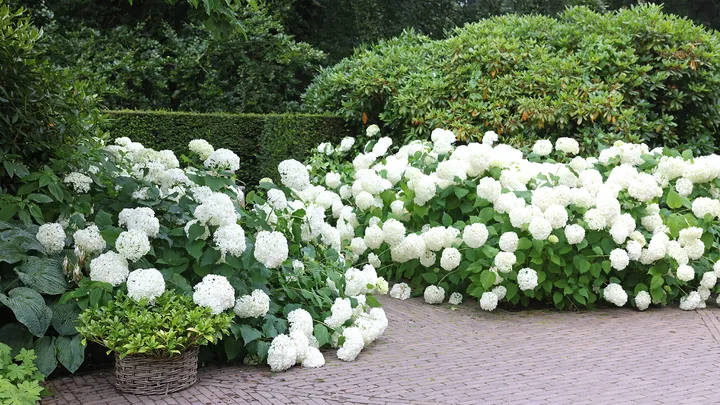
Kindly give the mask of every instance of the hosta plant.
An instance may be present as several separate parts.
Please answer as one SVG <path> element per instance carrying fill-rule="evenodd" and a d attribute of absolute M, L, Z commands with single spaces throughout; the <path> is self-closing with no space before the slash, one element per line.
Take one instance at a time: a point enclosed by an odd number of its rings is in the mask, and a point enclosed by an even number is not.
<path fill-rule="evenodd" d="M 695 156 L 690 152 L 619 142 L 602 150 L 598 156 L 580 157 L 578 141 L 560 137 L 556 143 L 541 139 L 526 153 L 501 143 L 497 133 L 487 132 L 482 142 L 456 146 L 456 133 L 436 128 L 430 141 L 413 141 L 389 152 L 393 141 L 386 137 L 371 141 L 350 161 L 326 145 L 311 160 L 316 167 L 313 180 L 340 196 L 342 206 L 350 206 L 361 226 L 355 228 L 355 236 L 342 246 L 350 262 L 373 264 L 383 276 L 396 281 L 408 281 L 393 287 L 392 296 L 407 297 L 410 288 L 430 303 L 441 303 L 452 293 L 452 303 L 460 302 L 463 294 L 478 298 L 483 309 L 494 310 L 500 302 L 513 306 L 526 306 L 535 300 L 562 308 L 592 308 L 601 303 L 645 309 L 652 305 L 679 303 L 682 309 L 701 308 L 717 289 L 716 284 L 720 271 L 717 248 L 720 210 L 720 155 Z M 377 136 L 378 129 L 373 125 L 365 136 Z"/>

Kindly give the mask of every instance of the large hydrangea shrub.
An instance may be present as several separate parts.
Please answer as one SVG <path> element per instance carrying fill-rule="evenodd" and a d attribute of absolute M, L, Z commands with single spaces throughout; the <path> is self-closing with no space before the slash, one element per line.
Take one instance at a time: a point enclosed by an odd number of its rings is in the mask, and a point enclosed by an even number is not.
<path fill-rule="evenodd" d="M 650 149 L 647 145 L 617 142 L 595 156 L 579 157 L 579 144 L 571 138 L 537 141 L 528 154 L 499 142 L 499 135 L 488 131 L 481 142 L 456 146 L 456 133 L 438 128 L 432 132 L 431 141 L 413 141 L 389 152 L 392 142 L 388 137 L 372 140 L 380 130 L 372 125 L 365 134 L 371 141 L 349 162 L 331 145 L 322 145 L 312 159 L 313 181 L 326 186 L 317 188 L 340 195 L 339 207 L 351 207 L 362 226 L 342 245 L 350 262 L 371 264 L 387 279 L 407 282 L 394 285 L 390 295 L 401 299 L 422 294 L 428 303 L 441 303 L 450 295 L 452 303 L 461 303 L 463 294 L 478 298 L 482 309 L 493 310 L 499 305 L 527 306 L 534 300 L 561 308 L 592 308 L 601 303 L 619 306 L 630 305 L 644 311 L 651 305 L 679 304 L 682 309 L 702 308 L 717 288 L 720 266 L 717 242 L 720 208 L 720 155 L 695 156 L 689 151 L 680 152 L 666 148 Z"/>
<path fill-rule="evenodd" d="M 57 220 L 38 225 L 3 224 L 31 239 L 26 244 L 30 249 L 14 258 L 20 270 L 35 260 L 51 262 L 53 278 L 64 287 L 53 292 L 64 296 L 50 302 L 73 307 L 66 328 L 74 333 L 73 322 L 80 309 L 106 304 L 120 290 L 133 299 L 152 301 L 169 288 L 191 296 L 196 304 L 210 308 L 213 315 L 232 310 L 235 314 L 230 335 L 214 348 L 226 359 L 241 359 L 247 363 L 267 362 L 276 372 L 298 364 L 317 368 L 326 362 L 319 348 L 330 345 L 339 349 L 338 357 L 349 361 L 384 332 L 388 320 L 372 293 L 387 294 L 387 284 L 369 264 L 360 269 L 349 267 L 340 252 L 342 238 L 360 225 L 351 207 L 341 211 L 330 210 L 339 197 L 319 193 L 310 186 L 307 168 L 295 160 L 280 163 L 281 186 L 265 180 L 258 191 L 245 194 L 234 173 L 239 167 L 239 156 L 226 149 L 217 149 L 202 139 L 190 142 L 188 156 L 177 156 L 169 150 L 155 151 L 124 137 L 109 145 L 97 144 L 85 158 L 70 166 L 74 171 L 60 175 L 66 198 Z M 9 289 L 8 300 L 28 291 L 40 297 L 33 305 L 49 314 L 29 321 L 14 306 L 19 326 L 35 327 L 32 332 L 43 340 L 54 313 L 41 298 L 40 268 L 34 278 L 21 276 Z"/>

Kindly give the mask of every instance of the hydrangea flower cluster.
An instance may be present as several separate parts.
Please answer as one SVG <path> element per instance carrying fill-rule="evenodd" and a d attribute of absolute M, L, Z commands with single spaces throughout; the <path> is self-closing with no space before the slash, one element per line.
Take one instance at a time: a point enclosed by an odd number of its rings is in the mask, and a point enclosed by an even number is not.
<path fill-rule="evenodd" d="M 193 300 L 197 305 L 210 308 L 213 314 L 218 314 L 226 310 L 235 306 L 235 290 L 224 276 L 210 274 L 203 277 L 202 281 L 194 286 Z"/>
<path fill-rule="evenodd" d="M 65 232 L 61 224 L 57 223 L 47 223 L 40 226 L 36 234 L 36 238 L 49 254 L 62 251 L 65 245 Z"/>
<path fill-rule="evenodd" d="M 148 299 L 149 303 L 153 303 L 155 298 L 163 294 L 165 290 L 165 282 L 162 274 L 156 269 L 150 268 L 148 269 L 140 269 L 130 272 L 127 279 L 127 284 L 128 296 L 137 301 L 144 299 Z"/>
<path fill-rule="evenodd" d="M 527 160 L 522 151 L 498 142 L 500 137 L 488 131 L 481 142 L 457 146 L 453 132 L 436 128 L 429 141 L 413 141 L 395 148 L 384 138 L 377 138 L 379 128 L 369 127 L 372 138 L 362 152 L 346 163 L 339 161 L 329 165 L 327 174 L 317 169 L 301 200 L 316 204 L 317 195 L 332 192 L 331 209 L 346 257 L 350 262 L 371 263 L 388 270 L 388 274 L 402 274 L 424 288 L 424 299 L 431 304 L 445 301 L 445 290 L 454 291 L 470 278 L 469 288 L 457 292 L 479 298 L 482 308 L 492 310 L 502 301 L 526 305 L 529 297 L 560 306 L 583 306 L 602 299 L 615 306 L 630 303 L 641 310 L 673 300 L 675 287 L 665 286 L 663 276 L 675 276 L 685 291 L 695 289 L 703 303 L 718 285 L 705 263 L 720 259 L 717 253 L 707 251 L 713 240 L 708 227 L 720 218 L 720 155 L 694 157 L 665 149 L 651 149 L 646 145 L 617 142 L 594 157 L 581 157 L 579 143 L 571 138 L 536 141 Z M 396 284 L 389 294 L 399 298 L 409 296 L 407 284 Z M 695 307 L 696 295 L 689 294 L 682 308 Z M 323 226 L 319 221 L 307 226 L 310 237 Z M 359 237 L 341 228 L 343 221 L 358 229 Z M 575 284 L 569 285 L 566 280 L 571 273 Z M 435 278 L 437 285 L 427 285 Z M 682 207 L 686 213 L 674 211 Z"/>

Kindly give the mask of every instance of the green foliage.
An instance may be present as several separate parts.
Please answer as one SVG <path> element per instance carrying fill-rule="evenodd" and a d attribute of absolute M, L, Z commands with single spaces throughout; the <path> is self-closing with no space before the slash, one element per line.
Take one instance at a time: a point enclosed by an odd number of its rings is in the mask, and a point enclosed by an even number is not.
<path fill-rule="evenodd" d="M 659 6 L 640 6 L 612 13 L 599 14 L 581 6 L 569 9 L 556 18 L 510 15 L 492 18 L 455 30 L 449 38 L 435 41 L 411 31 L 355 55 L 322 72 L 303 97 L 309 110 L 341 115 L 355 127 L 366 119 L 378 123 L 395 138 L 424 139 L 436 126 L 451 129 L 463 140 L 478 140 L 488 130 L 497 131 L 504 143 L 519 144 L 541 138 L 554 139 L 559 136 L 575 136 L 587 152 L 595 151 L 599 144 L 610 144 L 617 139 L 671 146 L 686 144 L 696 151 L 707 152 L 715 150 L 714 135 L 720 123 L 717 101 L 720 79 L 717 35 L 684 19 L 663 13 Z"/>
<path fill-rule="evenodd" d="M 83 81 L 73 81 L 66 72 L 54 69 L 47 63 L 39 45 L 44 32 L 31 25 L 22 8 L 14 11 L 0 0 L 0 145 L 0 161 L 4 167 L 0 171 L 0 179 L 3 189 L 17 191 L 16 179 L 28 174 L 28 166 L 33 168 L 48 159 L 51 152 L 83 138 L 99 134 L 96 124 L 103 118 L 96 109 L 96 97 L 88 91 L 88 83 Z"/>
<path fill-rule="evenodd" d="M 234 317 L 233 313 L 225 312 L 213 316 L 210 309 L 196 305 L 190 296 L 167 291 L 150 304 L 144 299 L 138 302 L 121 292 L 105 306 L 86 309 L 78 318 L 78 330 L 85 339 L 96 342 L 108 348 L 108 353 L 115 352 L 122 358 L 128 355 L 143 355 L 151 357 L 169 357 L 180 354 L 193 347 L 216 343 L 229 333 L 229 327 Z"/>
<path fill-rule="evenodd" d="M 12 316 L 3 320 L 0 330 L 0 341 L 10 346 L 15 353 L 24 348 L 34 348 L 37 356 L 36 364 L 41 372 L 47 376 L 55 370 L 58 364 L 62 364 L 66 369 L 72 372 L 76 371 L 84 359 L 84 348 L 80 345 L 75 327 L 77 316 L 81 312 L 77 302 L 62 302 L 59 296 L 72 287 L 66 278 L 66 274 L 61 257 L 54 254 L 47 254 L 41 244 L 35 239 L 36 225 L 11 224 L 6 222 L 0 222 L 0 293 L 0 304 L 6 307 Z"/>
<path fill-rule="evenodd" d="M 113 137 L 128 137 L 148 147 L 159 150 L 168 149 L 179 153 L 186 152 L 188 143 L 194 139 L 204 139 L 213 144 L 233 151 L 240 156 L 240 169 L 237 173 L 238 178 L 248 184 L 256 184 L 263 177 L 277 178 L 277 164 L 283 160 L 293 158 L 303 160 L 317 143 L 325 141 L 337 141 L 347 134 L 343 120 L 339 118 L 319 115 L 303 115 L 206 114 L 139 111 L 120 111 L 108 113 L 112 119 L 106 127 Z"/>
<path fill-rule="evenodd" d="M 537 13 L 547 15 L 555 14 L 572 5 L 586 5 L 596 10 L 603 10 L 606 6 L 602 0 L 400 0 L 269 0 L 269 5 L 282 19 L 288 31 L 301 41 L 307 42 L 330 54 L 330 60 L 334 62 L 352 54 L 353 48 L 402 34 L 403 30 L 411 28 L 433 38 L 443 38 L 446 32 L 466 23 L 504 13 Z"/>
<path fill-rule="evenodd" d="M 33 350 L 22 349 L 13 359 L 10 347 L 0 342 L 0 405 L 21 405 L 34 404 L 40 400 L 43 389 L 38 382 L 44 381 L 44 375 L 39 372 L 34 362 L 37 358 Z"/>
<path fill-rule="evenodd" d="M 275 18 L 262 10 L 238 9 L 238 18 L 246 29 L 229 31 L 221 35 L 213 34 L 203 27 L 193 24 L 195 20 L 167 5 L 149 3 L 146 11 L 139 2 L 140 11 L 126 5 L 78 4 L 52 1 L 37 7 L 55 16 L 41 25 L 48 34 L 44 46 L 53 65 L 72 69 L 75 75 L 91 81 L 110 109 L 164 109 L 182 111 L 267 113 L 297 110 L 300 96 L 325 55 L 305 43 L 295 41 Z M 142 14 L 154 11 L 149 18 L 132 18 L 134 12 Z M 128 13 L 118 19 L 116 14 L 106 15 L 116 6 L 119 13 Z"/>

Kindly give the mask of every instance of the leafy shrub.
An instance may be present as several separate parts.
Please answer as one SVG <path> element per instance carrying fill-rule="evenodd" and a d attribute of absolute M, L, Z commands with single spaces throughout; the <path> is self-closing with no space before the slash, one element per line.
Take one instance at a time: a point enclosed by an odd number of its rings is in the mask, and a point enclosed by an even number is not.
<path fill-rule="evenodd" d="M 33 351 L 23 349 L 12 359 L 10 346 L 0 343 L 0 404 L 5 405 L 32 404 L 37 403 L 40 399 L 43 388 L 38 383 L 44 379 L 43 374 L 39 372 L 33 361 L 36 357 Z"/>
<path fill-rule="evenodd" d="M 435 40 L 410 32 L 362 51 L 321 73 L 303 96 L 307 107 L 311 111 L 339 114 L 355 127 L 367 121 L 380 124 L 396 139 L 424 139 L 436 126 L 455 130 L 460 140 L 478 140 L 487 130 L 495 130 L 507 143 L 520 144 L 539 138 L 576 137 L 587 152 L 596 151 L 599 144 L 610 145 L 616 139 L 666 146 L 687 145 L 697 151 L 706 153 L 715 149 L 715 133 L 720 123 L 718 111 L 718 36 L 680 17 L 664 14 L 659 6 L 645 5 L 601 15 L 583 7 L 570 8 L 557 17 L 507 15 L 488 19 L 456 29 L 448 39 Z"/>
<path fill-rule="evenodd" d="M 209 308 L 197 306 L 193 302 L 191 297 L 170 292 L 162 293 L 151 306 L 146 299 L 137 301 L 120 292 L 115 298 L 103 306 L 86 309 L 78 318 L 78 330 L 84 338 L 101 344 L 122 358 L 130 354 L 140 354 L 152 357 L 168 357 L 185 352 L 189 348 L 218 342 L 224 335 L 228 335 L 233 316 L 226 312 L 214 316 Z"/>
<path fill-rule="evenodd" d="M 16 191 L 16 179 L 28 173 L 28 164 L 34 168 L 47 160 L 53 151 L 83 138 L 100 134 L 96 124 L 103 119 L 97 109 L 95 96 L 89 92 L 87 82 L 70 80 L 68 72 L 56 70 L 49 66 L 39 48 L 42 32 L 30 24 L 22 8 L 15 11 L 0 1 L 0 144 L 0 160 L 3 164 L 0 180 L 3 188 Z"/>
<path fill-rule="evenodd" d="M 498 135 L 489 132 L 480 143 L 455 146 L 455 135 L 450 131 L 436 129 L 432 135 L 433 142 L 413 141 L 388 154 L 391 138 L 372 139 L 352 161 L 332 153 L 317 153 L 309 162 L 320 169 L 313 173 L 314 181 L 340 193 L 344 204 L 352 205 L 360 223 L 355 239 L 344 250 L 359 263 L 370 262 L 390 281 L 407 281 L 416 295 L 424 294 L 427 302 L 442 303 L 451 292 L 478 298 L 483 309 L 492 310 L 501 302 L 509 306 L 527 306 L 534 301 L 562 308 L 592 308 L 604 302 L 620 306 L 629 304 L 643 311 L 651 304 L 664 305 L 680 302 L 680 309 L 702 308 L 713 293 L 720 292 L 717 282 L 720 272 L 720 256 L 717 251 L 720 210 L 720 155 L 694 156 L 692 152 L 619 142 L 599 153 L 598 157 L 574 157 L 579 151 L 579 143 L 569 138 L 559 138 L 554 147 L 549 140 L 538 141 L 527 155 L 505 144 L 492 146 Z"/>
<path fill-rule="evenodd" d="M 294 115 L 212 114 L 182 113 L 147 111 L 120 111 L 108 113 L 112 119 L 106 128 L 114 137 L 128 137 L 151 148 L 184 151 L 191 140 L 199 138 L 232 150 L 240 155 L 240 169 L 237 173 L 238 177 L 248 184 L 255 184 L 264 177 L 271 177 L 277 179 L 277 164 L 283 160 L 293 158 L 303 160 L 317 143 L 327 141 L 337 141 L 347 132 L 343 120 L 335 117 L 302 114 Z"/>
<path fill-rule="evenodd" d="M 266 360 L 276 372 L 300 363 L 311 368 L 325 363 L 318 348 L 331 345 L 339 347 L 341 359 L 350 360 L 382 333 L 388 321 L 371 292 L 386 293 L 387 285 L 372 268 L 351 269 L 340 254 L 341 229 L 346 238 L 356 224 L 353 213 L 325 214 L 339 197 L 324 193 L 322 201 L 308 182 L 307 168 L 297 160 L 283 161 L 279 166 L 284 186 L 263 181 L 259 192 L 240 192 L 235 172 L 240 168 L 240 158 L 228 149 L 217 149 L 203 140 L 193 140 L 189 146 L 191 153 L 178 157 L 168 150 L 158 152 L 121 137 L 111 146 L 89 146 L 90 152 L 78 150 L 78 159 L 66 159 L 66 171 L 59 173 L 67 199 L 60 203 L 48 203 L 57 216 L 41 225 L 6 224 L 16 236 L 4 238 L 0 256 L 4 272 L 0 301 L 15 315 L 5 327 L 17 337 L 19 332 L 43 337 L 35 341 L 72 343 L 71 352 L 82 359 L 83 351 L 79 334 L 70 339 L 62 334 L 75 331 L 77 310 L 107 305 L 119 291 L 135 297 L 132 280 L 138 271 L 159 273 L 159 280 L 145 290 L 174 290 L 219 313 L 234 306 L 237 315 L 230 326 L 231 335 L 212 348 L 219 357 L 257 364 Z M 53 305 L 72 305 L 74 316 L 60 324 L 69 331 L 60 331 L 53 321 L 57 312 Z M 63 363 L 66 350 L 57 349 L 58 360 L 73 372 L 77 368 Z M 55 361 L 55 349 L 43 352 L 48 361 Z M 43 265 L 25 270 L 25 266 L 43 261 Z M 32 336 L 30 342 L 13 340 L 14 345 L 32 344 Z M 346 329 L 351 349 L 344 348 Z M 307 360 L 304 352 L 296 353 L 296 348 L 307 349 Z M 52 324 L 59 337 L 47 328 Z M 216 290 L 207 284 L 223 286 Z M 180 169 L 180 160 L 188 166 Z"/>
<path fill-rule="evenodd" d="M 266 113 L 297 110 L 300 95 L 326 55 L 307 44 L 295 41 L 273 17 L 264 12 L 245 8 L 240 12 L 242 25 L 247 29 L 230 31 L 222 35 L 213 35 L 201 27 L 176 21 L 164 22 L 154 17 L 148 20 L 139 19 L 119 26 L 115 20 L 116 15 L 101 24 L 93 24 L 93 18 L 83 19 L 65 15 L 43 26 L 49 36 L 45 50 L 54 65 L 72 69 L 78 77 L 84 77 L 93 82 L 109 109 L 164 109 L 182 111 Z M 51 5 L 61 12 L 72 12 L 63 8 L 63 4 Z M 175 16 L 160 12 L 156 14 L 172 20 Z M 170 6 L 160 5 L 162 10 Z M 69 18 L 72 23 L 62 22 Z"/>

